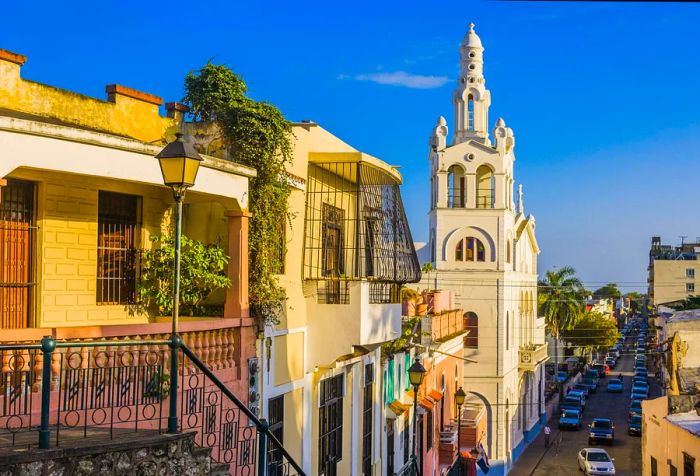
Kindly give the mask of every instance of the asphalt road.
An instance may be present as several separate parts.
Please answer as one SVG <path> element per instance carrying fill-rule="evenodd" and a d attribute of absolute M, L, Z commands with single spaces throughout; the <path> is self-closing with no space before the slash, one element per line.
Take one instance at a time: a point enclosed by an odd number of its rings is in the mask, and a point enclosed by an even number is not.
<path fill-rule="evenodd" d="M 584 414 L 584 427 L 578 431 L 561 431 L 561 444 L 549 448 L 531 475 L 536 476 L 546 476 L 578 474 L 577 454 L 582 448 L 592 446 L 605 448 L 613 459 L 615 459 L 616 475 L 629 476 L 636 476 L 642 473 L 641 448 L 641 438 L 627 435 L 627 416 L 633 372 L 634 355 L 622 355 L 616 366 L 611 372 L 612 377 L 622 372 L 624 376 L 624 390 L 622 394 L 606 393 L 607 377 L 601 380 L 597 392 L 589 396 Z M 588 426 L 594 418 L 610 418 L 615 426 L 615 438 L 612 446 L 602 445 L 588 445 Z M 649 377 L 650 398 L 655 398 L 661 394 L 656 378 Z M 553 441 L 558 436 L 556 427 L 557 417 L 551 423 Z M 530 448 L 526 450 L 542 452 L 541 448 Z"/>

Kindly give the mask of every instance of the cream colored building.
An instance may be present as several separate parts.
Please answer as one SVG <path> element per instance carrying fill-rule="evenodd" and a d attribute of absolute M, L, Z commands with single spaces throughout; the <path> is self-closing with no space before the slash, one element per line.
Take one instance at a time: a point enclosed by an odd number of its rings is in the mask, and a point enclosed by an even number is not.
<path fill-rule="evenodd" d="M 398 338 L 401 328 L 400 284 L 420 279 L 418 262 L 399 194 L 401 176 L 395 168 L 352 147 L 314 123 L 299 123 L 294 128 L 295 143 L 293 163 L 287 168 L 293 188 L 289 202 L 292 219 L 281 236 L 287 246 L 280 282 L 287 294 L 285 313 L 278 325 L 265 327 L 261 349 L 261 381 L 262 413 L 281 436 L 285 446 L 309 475 L 379 475 L 382 436 L 386 431 L 381 404 L 381 344 Z"/>
<path fill-rule="evenodd" d="M 663 396 L 653 400 L 642 401 L 643 417 L 642 442 L 642 475 L 647 476 L 672 476 L 684 474 L 695 474 L 700 468 L 700 417 L 693 407 L 696 400 L 696 395 L 685 395 L 681 396 Z"/>
<path fill-rule="evenodd" d="M 651 303 L 656 306 L 667 303 L 683 300 L 691 296 L 700 295 L 700 261 L 698 257 L 700 250 L 700 243 L 684 243 L 680 246 L 662 245 L 660 237 L 653 237 L 651 246 L 648 273 L 648 292 Z"/>
<path fill-rule="evenodd" d="M 521 452 L 529 438 L 539 431 L 540 416 L 544 413 L 544 362 L 547 352 L 544 336 L 544 320 L 537 317 L 537 257 L 539 250 L 535 234 L 535 218 L 524 211 L 522 188 L 514 195 L 514 134 L 502 118 L 497 120 L 491 137 L 488 131 L 488 117 L 491 95 L 485 84 L 483 46 L 472 25 L 461 43 L 460 54 L 461 71 L 453 97 L 455 114 L 453 135 L 448 146 L 448 122 L 441 116 L 431 135 L 429 152 L 430 174 L 429 242 L 418 252 L 422 262 L 431 261 L 436 269 L 419 284 L 421 288 L 451 289 L 456 292 L 455 307 L 465 310 L 464 318 L 470 331 L 465 356 L 478 362 L 465 368 L 464 389 L 486 407 L 489 423 L 486 441 L 491 459 L 498 461 L 504 471 Z"/>

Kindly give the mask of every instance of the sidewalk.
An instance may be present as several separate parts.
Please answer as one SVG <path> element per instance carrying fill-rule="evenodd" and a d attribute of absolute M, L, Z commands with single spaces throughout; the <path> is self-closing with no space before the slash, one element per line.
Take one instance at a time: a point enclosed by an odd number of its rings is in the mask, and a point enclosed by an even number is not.
<path fill-rule="evenodd" d="M 550 416 L 547 423 L 552 431 L 550 437 L 550 444 L 549 448 L 545 448 L 544 441 L 544 432 L 540 431 L 538 435 L 533 439 L 513 465 L 507 475 L 522 476 L 528 476 L 533 473 L 540 461 L 548 454 L 554 455 L 557 450 L 556 443 L 561 436 L 557 426 L 557 422 L 558 416 L 555 410 L 558 406 L 559 397 L 554 397 L 547 405 L 547 412 Z"/>

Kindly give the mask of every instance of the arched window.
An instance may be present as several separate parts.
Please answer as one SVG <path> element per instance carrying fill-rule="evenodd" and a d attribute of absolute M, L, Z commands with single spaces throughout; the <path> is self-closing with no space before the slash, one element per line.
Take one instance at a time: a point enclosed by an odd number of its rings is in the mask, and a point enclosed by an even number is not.
<path fill-rule="evenodd" d="M 467 131 L 474 131 L 474 99 L 473 95 L 469 94 L 467 102 Z"/>
<path fill-rule="evenodd" d="M 476 171 L 477 193 L 477 208 L 494 208 L 495 198 L 495 177 L 491 168 L 485 165 L 481 165 Z"/>
<path fill-rule="evenodd" d="M 468 237 L 459 240 L 455 249 L 455 261 L 474 261 L 485 262 L 486 250 L 484 245 L 479 239 L 472 237 Z"/>
<path fill-rule="evenodd" d="M 478 348 L 478 316 L 473 312 L 466 312 L 463 316 L 463 321 L 465 328 L 468 332 L 467 336 L 464 339 L 464 346 L 467 348 Z"/>
<path fill-rule="evenodd" d="M 466 181 L 463 167 L 456 165 L 451 165 L 448 170 L 448 208 L 462 208 L 465 206 L 466 188 Z"/>
<path fill-rule="evenodd" d="M 508 240 L 506 246 L 506 263 L 510 263 L 511 261 L 511 245 L 510 240 Z"/>

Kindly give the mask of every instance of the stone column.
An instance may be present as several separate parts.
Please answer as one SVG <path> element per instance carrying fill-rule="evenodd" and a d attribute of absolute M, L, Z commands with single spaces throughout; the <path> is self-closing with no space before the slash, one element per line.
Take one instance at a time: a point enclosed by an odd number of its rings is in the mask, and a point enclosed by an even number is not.
<path fill-rule="evenodd" d="M 229 236 L 228 241 L 228 250 L 229 260 L 227 273 L 232 285 L 227 289 L 224 313 L 225 318 L 247 319 L 250 315 L 249 308 L 248 264 L 249 256 L 248 236 L 250 213 L 246 211 L 227 211 Z"/>
<path fill-rule="evenodd" d="M 2 201 L 2 188 L 7 185 L 7 180 L 3 179 L 0 179 L 0 204 Z"/>

